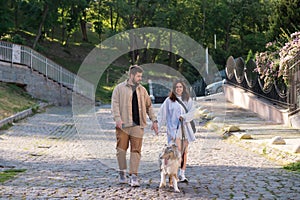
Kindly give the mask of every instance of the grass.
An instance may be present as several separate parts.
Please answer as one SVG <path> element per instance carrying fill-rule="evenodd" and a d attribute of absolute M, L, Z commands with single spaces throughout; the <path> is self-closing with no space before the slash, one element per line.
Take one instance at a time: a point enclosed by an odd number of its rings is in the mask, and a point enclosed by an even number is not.
<path fill-rule="evenodd" d="M 4 125 L 0 127 L 0 130 L 7 130 L 13 125 L 10 123 L 6 123 L 8 124 L 4 124 Z"/>
<path fill-rule="evenodd" d="M 0 183 L 3 183 L 13 178 L 20 173 L 22 173 L 26 171 L 26 169 L 8 169 L 10 170 L 5 170 L 1 172 L 0 173 Z"/>
<path fill-rule="evenodd" d="M 285 169 L 291 171 L 295 171 L 300 173 L 300 161 L 293 163 L 291 163 L 283 167 Z"/>
<path fill-rule="evenodd" d="M 32 107 L 36 107 L 38 102 L 38 100 L 33 98 L 23 89 L 14 84 L 12 84 L 4 83 L 0 82 L 0 120 L 10 116 L 17 113 L 18 112 L 28 109 Z"/>
<path fill-rule="evenodd" d="M 267 150 L 266 147 L 264 147 L 262 153 L 263 151 L 264 156 L 265 155 L 267 154 Z"/>

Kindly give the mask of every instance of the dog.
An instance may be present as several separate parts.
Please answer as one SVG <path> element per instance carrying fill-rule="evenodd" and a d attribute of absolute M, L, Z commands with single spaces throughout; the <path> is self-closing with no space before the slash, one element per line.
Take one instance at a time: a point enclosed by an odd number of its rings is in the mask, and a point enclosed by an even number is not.
<path fill-rule="evenodd" d="M 169 187 L 173 187 L 175 191 L 176 192 L 180 192 L 180 191 L 177 184 L 178 180 L 179 180 L 177 175 L 179 167 L 181 163 L 181 154 L 176 144 L 171 144 L 169 145 L 165 145 L 163 149 L 163 150 L 159 156 L 160 171 L 161 179 L 160 183 L 159 188 L 162 188 L 166 186 L 166 177 L 169 176 Z"/>

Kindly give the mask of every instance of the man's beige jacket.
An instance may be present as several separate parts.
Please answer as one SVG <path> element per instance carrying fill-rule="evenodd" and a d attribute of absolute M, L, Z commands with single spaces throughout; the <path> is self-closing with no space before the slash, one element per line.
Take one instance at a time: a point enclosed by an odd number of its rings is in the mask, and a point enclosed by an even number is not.
<path fill-rule="evenodd" d="M 133 93 L 131 85 L 129 84 L 127 80 L 117 85 L 114 90 L 112 96 L 112 112 L 114 121 L 118 121 L 122 120 L 123 122 L 124 127 L 129 127 L 133 125 L 132 108 L 132 99 Z M 147 123 L 147 118 L 147 114 L 152 122 L 156 120 L 156 116 L 155 115 L 152 107 L 152 103 L 147 91 L 142 85 L 138 85 L 136 89 L 137 94 L 139 111 L 140 121 L 140 125 L 142 128 L 146 127 Z"/>

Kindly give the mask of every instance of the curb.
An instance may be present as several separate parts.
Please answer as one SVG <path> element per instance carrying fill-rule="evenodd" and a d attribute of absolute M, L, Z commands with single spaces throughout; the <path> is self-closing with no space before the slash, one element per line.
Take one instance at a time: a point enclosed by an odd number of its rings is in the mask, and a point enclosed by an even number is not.
<path fill-rule="evenodd" d="M 290 152 L 286 150 L 281 150 L 265 142 L 259 143 L 252 141 L 253 139 L 248 140 L 246 139 L 240 139 L 236 136 L 232 136 L 227 139 L 228 142 L 237 144 L 238 145 L 253 152 L 266 157 L 267 158 L 276 162 L 280 165 L 286 165 L 292 163 L 299 162 L 300 160 L 300 156 L 299 154 Z"/>
<path fill-rule="evenodd" d="M 270 145 L 267 140 L 265 141 L 258 139 L 254 138 L 250 139 L 251 138 L 247 139 L 240 138 L 240 135 L 245 134 L 245 133 L 250 136 L 252 135 L 251 134 L 247 134 L 247 132 L 243 133 L 244 132 L 231 132 L 231 135 L 230 135 L 225 138 L 223 138 L 225 142 L 229 142 L 230 143 L 235 144 L 243 148 L 251 151 L 262 156 L 264 156 L 270 160 L 274 161 L 278 164 L 283 166 L 288 164 L 295 163 L 300 161 L 300 154 L 292 152 L 286 149 L 280 149 L 273 145 Z M 211 122 L 206 126 L 211 130 L 221 134 L 221 127 L 218 123 L 214 122 Z M 268 139 L 271 140 L 271 138 Z"/>
<path fill-rule="evenodd" d="M 29 109 L 24 110 L 4 119 L 0 120 L 0 128 L 7 124 L 12 123 L 19 120 L 23 119 L 27 117 L 33 113 L 33 108 L 29 108 Z M 38 105 L 38 109 L 41 109 L 46 107 L 52 104 L 45 103 L 41 103 Z"/>

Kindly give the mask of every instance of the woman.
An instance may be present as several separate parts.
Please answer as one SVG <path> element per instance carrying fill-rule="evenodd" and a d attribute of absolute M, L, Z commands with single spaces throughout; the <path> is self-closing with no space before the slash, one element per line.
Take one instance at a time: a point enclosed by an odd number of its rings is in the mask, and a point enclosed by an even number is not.
<path fill-rule="evenodd" d="M 178 147 L 182 154 L 182 160 L 179 173 L 179 181 L 188 181 L 185 175 L 186 166 L 187 160 L 188 147 L 189 143 L 195 141 L 194 133 L 190 123 L 193 119 L 194 115 L 193 114 L 193 102 L 190 96 L 186 86 L 182 80 L 178 80 L 173 83 L 172 91 L 171 91 L 169 96 L 163 103 L 160 108 L 158 115 L 158 124 L 159 128 L 166 124 L 167 128 L 167 136 L 168 144 L 173 142 L 177 144 Z"/>

